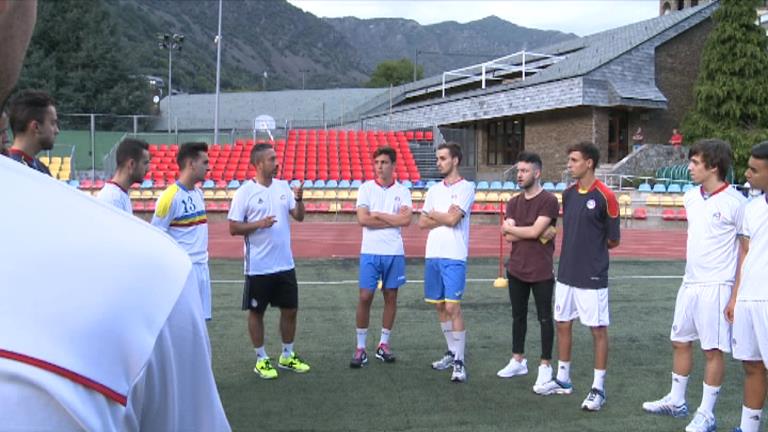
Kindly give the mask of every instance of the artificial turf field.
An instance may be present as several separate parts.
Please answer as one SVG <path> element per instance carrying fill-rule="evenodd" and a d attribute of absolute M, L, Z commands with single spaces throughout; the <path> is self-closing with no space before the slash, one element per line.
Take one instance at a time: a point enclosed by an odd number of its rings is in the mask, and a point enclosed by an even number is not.
<path fill-rule="evenodd" d="M 647 415 L 640 409 L 643 401 L 658 398 L 669 392 L 672 348 L 668 339 L 675 298 L 685 264 L 679 261 L 612 261 L 611 266 L 610 298 L 611 312 L 609 367 L 606 381 L 607 405 L 598 413 L 583 412 L 579 408 L 592 383 L 592 344 L 589 330 L 575 322 L 571 377 L 575 388 L 572 395 L 539 396 L 532 392 L 540 348 L 539 327 L 531 297 L 526 354 L 529 360 L 529 375 L 504 380 L 495 376 L 511 356 L 511 310 L 506 290 L 493 289 L 490 281 L 497 276 L 497 261 L 488 259 L 470 260 L 463 307 L 467 331 L 467 384 L 451 383 L 448 371 L 433 371 L 430 366 L 446 349 L 433 307 L 423 302 L 421 283 L 409 283 L 400 289 L 397 318 L 390 343 L 398 361 L 385 365 L 372 357 L 379 337 L 382 300 L 378 295 L 372 309 L 368 340 L 369 366 L 356 371 L 348 367 L 355 345 L 355 312 L 357 293 L 357 260 L 304 260 L 296 262 L 300 299 L 296 352 L 313 367 L 308 374 L 300 375 L 281 370 L 278 380 L 264 381 L 251 372 L 256 359 L 246 332 L 246 313 L 240 310 L 242 291 L 242 260 L 211 260 L 214 318 L 209 327 L 216 380 L 231 426 L 238 431 L 682 431 L 691 417 L 680 419 Z M 728 355 L 726 376 L 716 410 L 719 430 L 729 430 L 738 424 L 741 411 L 741 385 L 743 376 L 740 364 Z M 688 405 L 693 414 L 700 401 L 704 357 L 698 351 L 688 388 Z M 267 352 L 275 359 L 279 354 L 278 309 L 269 309 L 265 319 Z M 410 282 L 423 279 L 423 260 L 408 260 L 407 274 Z"/>

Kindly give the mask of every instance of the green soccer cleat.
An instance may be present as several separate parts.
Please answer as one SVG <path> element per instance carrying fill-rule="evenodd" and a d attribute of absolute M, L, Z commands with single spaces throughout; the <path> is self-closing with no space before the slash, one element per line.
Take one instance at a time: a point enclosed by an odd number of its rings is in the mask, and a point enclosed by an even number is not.
<path fill-rule="evenodd" d="M 282 355 L 279 357 L 278 368 L 284 369 L 291 370 L 298 373 L 305 373 L 310 370 L 310 366 L 294 353 L 292 353 L 290 357 L 286 357 Z"/>
<path fill-rule="evenodd" d="M 262 358 L 255 363 L 254 371 L 261 379 L 276 379 L 278 376 L 278 371 L 273 367 L 269 358 Z"/>

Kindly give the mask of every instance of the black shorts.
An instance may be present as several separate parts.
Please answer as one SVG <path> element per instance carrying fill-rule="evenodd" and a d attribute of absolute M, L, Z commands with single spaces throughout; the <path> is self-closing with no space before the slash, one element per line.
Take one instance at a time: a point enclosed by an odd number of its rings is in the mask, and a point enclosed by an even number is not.
<path fill-rule="evenodd" d="M 286 309 L 298 309 L 298 288 L 295 269 L 291 269 L 286 271 L 263 275 L 246 275 L 243 295 L 242 310 L 251 310 L 260 313 L 264 312 L 268 305 Z"/>

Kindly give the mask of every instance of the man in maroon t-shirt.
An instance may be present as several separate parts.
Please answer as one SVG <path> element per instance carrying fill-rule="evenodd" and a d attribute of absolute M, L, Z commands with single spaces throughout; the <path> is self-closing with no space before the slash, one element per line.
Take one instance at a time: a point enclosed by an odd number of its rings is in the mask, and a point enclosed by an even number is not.
<path fill-rule="evenodd" d="M 551 361 L 554 330 L 552 315 L 552 304 L 554 281 L 553 262 L 555 227 L 559 210 L 559 205 L 556 197 L 543 189 L 540 182 L 542 169 L 542 160 L 537 154 L 524 152 L 519 155 L 517 166 L 517 182 L 523 192 L 512 198 L 507 205 L 505 222 L 501 228 L 506 240 L 513 243 L 507 268 L 507 276 L 509 280 L 509 295 L 512 308 L 513 322 L 512 357 L 507 365 L 496 374 L 500 377 L 507 378 L 528 374 L 527 361 L 524 356 L 524 346 L 527 327 L 527 311 L 530 293 L 533 291 L 541 333 L 541 355 L 535 388 L 552 379 Z"/>

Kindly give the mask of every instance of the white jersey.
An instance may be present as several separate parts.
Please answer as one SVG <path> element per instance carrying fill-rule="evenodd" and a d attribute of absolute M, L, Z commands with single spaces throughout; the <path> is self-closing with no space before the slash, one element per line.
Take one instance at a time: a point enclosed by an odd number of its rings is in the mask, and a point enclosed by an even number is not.
<path fill-rule="evenodd" d="M 99 192 L 97 196 L 98 199 L 107 203 L 117 208 L 130 214 L 133 214 L 131 201 L 128 192 L 122 188 L 119 184 L 111 181 L 107 181 L 104 186 Z"/>
<path fill-rule="evenodd" d="M 439 226 L 429 231 L 426 246 L 426 258 L 444 258 L 465 261 L 468 255 L 471 208 L 474 201 L 475 189 L 474 184 L 462 179 L 454 183 L 448 186 L 444 181 L 435 184 L 428 190 L 422 211 L 430 212 L 434 210 L 440 212 L 448 212 L 450 206 L 455 205 L 460 207 L 465 215 L 455 227 Z"/>
<path fill-rule="evenodd" d="M 230 430 L 213 378 L 206 326 L 202 317 L 198 295 L 189 281 L 191 261 L 168 237 L 138 219 L 119 212 L 48 177 L 5 158 L 0 158 L 0 183 L 15 186 L 0 189 L 0 202 L 6 204 L 0 236 L 9 247 L 0 247 L 0 328 L 14 330 L 0 333 L 0 430 Z M 70 254 L 58 254 L 48 244 L 64 231 L 78 239 L 68 245 Z M 45 262 L 45 271 L 40 271 L 40 261 Z"/>
<path fill-rule="evenodd" d="M 238 222 L 254 222 L 270 216 L 275 216 L 275 223 L 269 228 L 257 229 L 244 237 L 244 274 L 249 275 L 258 275 L 271 274 L 295 268 L 291 248 L 290 213 L 296 206 L 294 194 L 287 181 L 274 179 L 268 188 L 253 180 L 248 180 L 235 192 L 227 219 Z"/>
<path fill-rule="evenodd" d="M 164 191 L 158 199 L 151 223 L 166 232 L 187 252 L 194 263 L 208 263 L 208 231 L 207 216 L 202 191 L 197 188 L 189 191 L 177 181 Z"/>
<path fill-rule="evenodd" d="M 740 285 L 737 297 L 738 301 L 768 301 L 768 196 L 762 196 L 749 202 L 745 208 L 743 224 L 741 234 L 749 239 L 749 249 L 742 267 Z"/>
<path fill-rule="evenodd" d="M 406 187 L 395 181 L 391 186 L 380 185 L 376 180 L 369 180 L 359 187 L 356 206 L 366 208 L 371 212 L 398 214 L 403 206 L 410 208 L 412 204 L 410 192 Z M 363 232 L 361 248 L 361 253 L 365 254 L 388 255 L 404 255 L 404 248 L 400 227 L 380 228 L 373 228 L 363 227 Z"/>
<path fill-rule="evenodd" d="M 704 196 L 701 186 L 690 189 L 684 196 L 684 201 L 688 222 L 687 249 L 687 259 L 684 279 L 685 283 L 699 284 L 712 283 L 733 283 L 735 279 L 738 251 L 737 235 L 741 230 L 744 206 L 746 199 L 737 191 L 728 185 L 724 186 L 708 197 Z"/>

